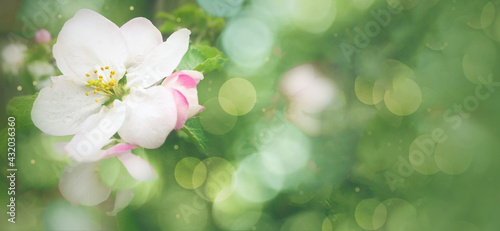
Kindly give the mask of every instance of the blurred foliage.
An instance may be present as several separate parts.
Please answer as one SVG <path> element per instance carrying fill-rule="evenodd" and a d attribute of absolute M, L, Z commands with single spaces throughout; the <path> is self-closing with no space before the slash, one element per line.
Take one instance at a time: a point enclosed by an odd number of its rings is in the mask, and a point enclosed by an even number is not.
<path fill-rule="evenodd" d="M 69 139 L 43 136 L 29 121 L 29 113 L 33 100 L 32 77 L 22 77 L 26 70 L 11 81 L 10 89 L 22 84 L 22 97 L 12 99 L 7 107 L 8 115 L 16 115 L 19 174 L 18 223 L 15 227 L 1 220 L 1 225 L 10 229 L 65 229 L 70 221 L 74 229 L 165 230 L 413 230 L 499 230 L 500 222 L 496 217 L 500 212 L 498 192 L 500 124 L 498 120 L 500 97 L 498 93 L 499 12 L 499 1 L 387 0 L 347 1 L 315 0 L 275 0 L 229 1 L 225 0 L 197 1 L 204 9 L 182 1 L 179 8 L 167 11 L 149 12 L 157 2 L 141 1 L 77 1 L 63 5 L 54 0 L 45 26 L 55 37 L 64 22 L 82 7 L 95 9 L 119 25 L 136 16 L 155 17 L 161 21 L 157 26 L 165 35 L 184 27 L 192 31 L 192 45 L 177 70 L 192 69 L 204 72 L 205 78 L 198 86 L 200 104 L 207 107 L 200 115 L 187 121 L 184 128 L 169 135 L 164 145 L 156 150 L 138 149 L 133 151 L 152 164 L 160 178 L 153 182 L 138 182 L 130 178 L 116 157 L 101 162 L 99 175 L 104 183 L 118 189 L 132 189 L 135 193 L 132 203 L 115 217 L 103 216 L 112 209 L 116 194 L 97 207 L 73 207 L 61 199 L 57 186 L 57 181 L 68 158 L 57 153 L 52 144 Z M 315 106 L 315 101 L 298 102 L 284 93 L 281 86 L 282 76 L 303 63 L 311 64 L 316 74 L 330 80 L 334 83 L 334 100 L 320 113 L 289 114 L 295 105 Z M 49 49 L 39 44 L 28 48 L 26 62 L 41 60 L 52 62 Z M 29 18 L 44 11 L 37 1 L 25 1 L 17 18 Z M 307 124 L 320 123 L 320 131 L 312 135 L 297 123 L 297 118 L 306 120 Z M 6 129 L 0 133 L 2 149 L 6 149 Z M 307 91 L 308 82 L 301 82 L 294 87 Z M 447 137 L 443 142 L 434 142 L 433 137 Z M 7 188 L 8 181 L 1 181 L 0 187 Z M 19 29 L 18 36 L 30 40 Z M 8 161 L 3 157 L 0 164 L 6 166 Z M 8 200 L 7 195 L 0 195 L 3 202 Z M 426 161 L 417 158 L 424 155 Z"/>
<path fill-rule="evenodd" d="M 215 18 L 205 13 L 204 10 L 193 4 L 186 4 L 175 10 L 171 13 L 163 12 L 157 12 L 156 17 L 164 20 L 163 24 L 158 29 L 163 33 L 172 33 L 181 28 L 189 28 L 192 33 L 194 44 L 202 43 L 209 44 L 213 44 L 225 24 L 225 20 L 222 18 Z"/>

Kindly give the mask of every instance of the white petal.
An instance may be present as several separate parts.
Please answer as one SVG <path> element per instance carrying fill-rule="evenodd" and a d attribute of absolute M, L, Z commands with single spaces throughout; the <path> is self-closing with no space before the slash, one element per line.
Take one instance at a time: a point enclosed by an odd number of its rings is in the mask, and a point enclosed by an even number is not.
<path fill-rule="evenodd" d="M 71 141 L 65 148 L 68 155 L 76 161 L 81 162 L 87 162 L 99 160 L 104 152 L 100 149 L 111 141 L 110 139 L 118 130 L 122 125 L 125 119 L 125 115 L 126 109 L 124 104 L 116 99 L 110 107 L 102 107 L 99 113 L 92 115 L 84 122 Z"/>
<path fill-rule="evenodd" d="M 189 46 L 189 39 L 190 31 L 186 29 L 182 29 L 172 34 L 165 42 L 155 48 L 145 56 L 143 62 L 135 67 L 128 69 L 127 80 L 128 81 L 127 85 L 131 87 L 135 86 L 144 87 L 150 86 L 173 72 L 180 62 L 182 58 L 187 51 Z"/>
<path fill-rule="evenodd" d="M 51 87 L 47 87 L 41 90 L 37 98 L 34 103 L 31 113 L 32 119 L 35 125 L 45 133 L 57 136 L 62 136 L 75 134 L 80 125 L 91 115 L 97 113 L 101 107 L 101 103 L 96 103 L 95 99 L 103 97 L 97 94 L 84 95 L 87 89 L 84 85 L 80 85 L 63 77 L 55 81 Z M 99 102 L 105 102 L 105 98 Z"/>
<path fill-rule="evenodd" d="M 109 196 L 112 190 L 101 182 L 99 178 L 98 167 L 98 162 L 91 163 L 86 163 L 77 165 L 73 167 L 67 166 L 63 172 L 59 182 L 59 190 L 64 198 L 74 205 L 82 204 L 88 206 L 94 206 L 106 200 Z"/>
<path fill-rule="evenodd" d="M 148 89 L 138 89 L 132 88 L 130 94 L 124 97 L 123 101 L 126 105 L 127 111 L 125 122 L 118 132 L 121 138 L 128 143 L 152 149 L 160 147 L 164 142 L 167 136 L 174 128 L 176 124 L 177 116 L 176 106 L 173 95 L 169 89 L 161 86 L 155 86 Z"/>
<path fill-rule="evenodd" d="M 63 74 L 85 81 L 85 74 L 91 72 L 93 68 L 97 65 L 102 67 L 109 66 L 114 70 L 121 72 L 123 71 L 127 53 L 127 48 L 125 40 L 118 26 L 117 26 L 106 18 L 96 12 L 86 9 L 81 9 L 74 16 L 65 23 L 58 36 L 56 44 L 53 47 L 53 54 L 59 68 Z"/>
<path fill-rule="evenodd" d="M 108 216 L 114 216 L 119 212 L 125 208 L 132 200 L 135 194 L 133 191 L 129 190 L 121 190 L 116 193 L 116 197 L 113 211 L 107 213 Z"/>
<path fill-rule="evenodd" d="M 162 36 L 160 32 L 148 19 L 142 17 L 138 17 L 129 21 L 122 26 L 120 30 L 124 36 L 127 43 L 128 48 L 128 52 L 127 67 L 134 66 L 142 62 L 146 54 L 154 48 L 162 43 Z"/>
<path fill-rule="evenodd" d="M 134 155 L 129 151 L 121 154 L 117 156 L 132 177 L 140 181 L 148 181 L 152 180 L 156 178 L 156 174 L 152 166 L 146 161 L 138 156 Z"/>

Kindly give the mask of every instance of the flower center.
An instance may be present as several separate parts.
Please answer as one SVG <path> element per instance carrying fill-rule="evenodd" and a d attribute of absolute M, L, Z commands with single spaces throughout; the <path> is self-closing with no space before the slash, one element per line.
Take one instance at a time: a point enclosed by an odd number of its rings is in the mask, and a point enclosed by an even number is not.
<path fill-rule="evenodd" d="M 125 92 L 123 88 L 118 84 L 116 76 L 116 71 L 109 68 L 109 66 L 104 66 L 106 67 L 102 67 L 94 69 L 92 73 L 87 73 L 86 77 L 90 79 L 87 82 L 86 87 L 90 88 L 92 91 L 84 93 L 88 96 L 91 94 L 98 94 L 109 97 L 111 102 L 115 99 L 121 99 Z M 95 99 L 96 102 L 99 103 L 99 99 Z"/>

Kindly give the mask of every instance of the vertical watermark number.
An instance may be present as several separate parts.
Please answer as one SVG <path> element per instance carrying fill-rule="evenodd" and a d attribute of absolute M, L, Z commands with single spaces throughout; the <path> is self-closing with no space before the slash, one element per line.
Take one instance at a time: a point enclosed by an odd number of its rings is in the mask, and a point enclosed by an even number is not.
<path fill-rule="evenodd" d="M 9 181 L 8 195 L 10 196 L 9 203 L 7 204 L 8 212 L 7 210 L 8 217 L 8 221 L 15 224 L 16 212 L 15 196 L 16 190 L 16 173 L 17 169 L 15 163 L 16 154 L 15 125 L 15 117 L 8 117 L 7 140 L 7 145 L 8 143 L 7 152 L 8 163 L 7 172 L 7 177 Z"/>

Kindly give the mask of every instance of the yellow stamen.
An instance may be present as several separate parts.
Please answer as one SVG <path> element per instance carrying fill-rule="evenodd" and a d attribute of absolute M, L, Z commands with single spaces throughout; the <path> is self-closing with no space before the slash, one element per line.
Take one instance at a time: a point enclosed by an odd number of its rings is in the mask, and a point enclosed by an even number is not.
<path fill-rule="evenodd" d="M 99 79 L 102 79 L 104 77 L 101 75 L 100 74 Z"/>
<path fill-rule="evenodd" d="M 97 92 L 97 90 L 93 90 L 93 94 L 96 94 Z"/>
<path fill-rule="evenodd" d="M 94 70 L 94 73 L 97 73 L 97 70 Z"/>
<path fill-rule="evenodd" d="M 105 68 L 101 67 L 101 70 L 104 71 L 104 69 Z"/>
<path fill-rule="evenodd" d="M 102 78 L 98 80 L 100 81 L 98 82 L 101 82 L 102 84 L 103 80 Z"/>
<path fill-rule="evenodd" d="M 89 77 L 90 77 L 90 74 L 87 73 L 86 76 Z"/>
<path fill-rule="evenodd" d="M 95 99 L 95 102 L 99 103 L 99 100 L 97 99 Z"/>
<path fill-rule="evenodd" d="M 89 93 L 88 92 L 84 93 L 87 95 L 85 96 L 89 96 Z"/>
<path fill-rule="evenodd" d="M 105 69 L 109 69 L 109 66 L 106 66 Z"/>

